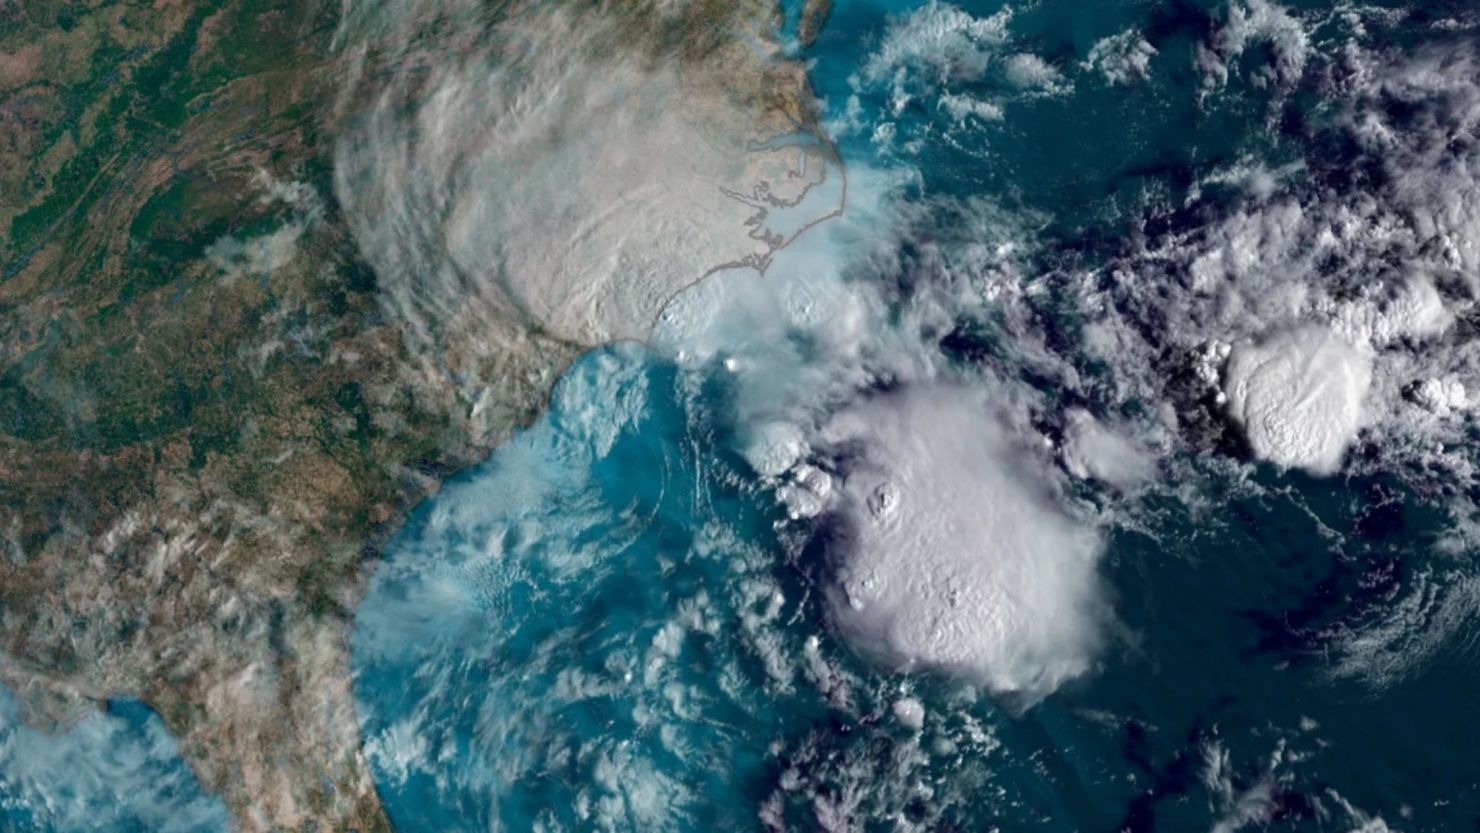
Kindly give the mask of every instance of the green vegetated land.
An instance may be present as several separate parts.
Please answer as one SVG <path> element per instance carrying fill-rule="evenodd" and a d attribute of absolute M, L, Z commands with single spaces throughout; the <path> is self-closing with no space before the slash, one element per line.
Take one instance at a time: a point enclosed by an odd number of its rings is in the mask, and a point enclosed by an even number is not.
<path fill-rule="evenodd" d="M 334 100 L 332 38 L 339 3 L 286 0 L 175 0 L 79 3 L 0 0 L 0 441 L 0 637 L 5 681 L 21 694 L 35 722 L 61 721 L 106 693 L 139 695 L 162 713 L 208 788 L 221 791 L 237 815 L 254 806 L 275 822 L 328 818 L 365 830 L 384 823 L 353 743 L 331 748 L 352 726 L 330 726 L 294 705 L 294 693 L 333 683 L 347 693 L 341 652 L 319 652 L 322 639 L 341 642 L 366 552 L 435 475 L 466 462 L 450 412 L 430 407 L 397 376 L 402 340 L 380 317 L 374 272 L 357 259 L 333 200 L 327 148 Z M 222 680 L 253 664 L 268 665 L 277 682 L 272 704 L 222 702 Z"/>

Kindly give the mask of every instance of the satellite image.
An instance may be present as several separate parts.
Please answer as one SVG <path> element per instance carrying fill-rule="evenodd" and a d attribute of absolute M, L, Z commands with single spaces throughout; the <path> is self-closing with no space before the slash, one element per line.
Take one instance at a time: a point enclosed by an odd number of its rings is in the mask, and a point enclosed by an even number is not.
<path fill-rule="evenodd" d="M 747 833 L 1459 833 L 1480 830 L 1480 1 L 1460 0 L 0 0 L 0 832 L 81 833 Z"/>

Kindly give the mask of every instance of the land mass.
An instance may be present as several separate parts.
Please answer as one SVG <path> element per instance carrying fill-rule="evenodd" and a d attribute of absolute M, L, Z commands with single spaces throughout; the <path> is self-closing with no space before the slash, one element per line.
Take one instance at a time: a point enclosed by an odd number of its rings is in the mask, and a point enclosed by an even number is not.
<path fill-rule="evenodd" d="M 539 414 L 555 378 L 581 350 L 612 339 L 642 338 L 669 297 L 716 267 L 764 264 L 795 232 L 780 217 L 814 221 L 839 209 L 825 185 L 840 172 L 815 123 L 803 68 L 775 47 L 779 15 L 771 2 L 508 5 L 250 0 L 157 0 L 152 4 L 0 1 L 0 324 L 0 681 L 17 693 L 32 724 L 59 727 L 113 696 L 137 696 L 161 714 L 205 788 L 220 793 L 242 829 L 388 830 L 360 744 L 346 647 L 355 608 L 380 547 L 415 503 Z"/>

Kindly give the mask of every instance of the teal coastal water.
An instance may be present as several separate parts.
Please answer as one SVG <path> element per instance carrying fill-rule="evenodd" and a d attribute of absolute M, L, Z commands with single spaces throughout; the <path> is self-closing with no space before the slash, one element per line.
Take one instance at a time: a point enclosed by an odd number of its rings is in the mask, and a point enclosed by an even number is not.
<path fill-rule="evenodd" d="M 723 454 L 704 402 L 722 403 L 723 393 L 688 386 L 678 371 L 637 348 L 621 347 L 590 354 L 566 375 L 545 419 L 443 490 L 398 539 L 359 618 L 354 645 L 365 729 L 382 794 L 399 829 L 676 830 L 817 829 L 819 815 L 907 829 L 1175 830 L 1209 828 L 1244 802 L 1275 807 L 1284 829 L 1349 830 L 1353 819 L 1340 802 L 1413 821 L 1403 829 L 1442 830 L 1475 807 L 1468 750 L 1477 730 L 1467 692 L 1480 681 L 1464 640 L 1434 648 L 1435 662 L 1375 692 L 1360 680 L 1333 678 L 1317 653 L 1323 633 L 1354 629 L 1387 615 L 1373 603 L 1474 593 L 1477 578 L 1461 565 L 1435 566 L 1402 557 L 1401 549 L 1432 545 L 1444 518 L 1402 505 L 1402 488 L 1378 480 L 1339 487 L 1312 481 L 1286 497 L 1221 495 L 1217 517 L 1192 517 L 1182 506 L 1162 505 L 1154 528 L 1116 532 L 1104 563 L 1125 638 L 1102 659 L 1100 670 L 1021 716 L 948 679 L 879 673 L 829 633 L 819 590 L 820 553 L 776 529 L 781 517 L 739 459 Z M 1415 630 L 1376 650 L 1428 650 L 1433 604 L 1395 623 Z M 919 701 L 927 715 L 921 732 L 895 713 L 903 701 Z"/>
<path fill-rule="evenodd" d="M 204 793 L 159 717 L 140 702 L 125 700 L 110 701 L 106 711 L 89 713 L 69 727 L 50 733 L 22 724 L 18 701 L 7 691 L 0 689 L 0 831 L 46 830 L 61 833 L 104 831 L 111 833 L 200 833 L 229 830 L 230 818 L 220 798 Z"/>

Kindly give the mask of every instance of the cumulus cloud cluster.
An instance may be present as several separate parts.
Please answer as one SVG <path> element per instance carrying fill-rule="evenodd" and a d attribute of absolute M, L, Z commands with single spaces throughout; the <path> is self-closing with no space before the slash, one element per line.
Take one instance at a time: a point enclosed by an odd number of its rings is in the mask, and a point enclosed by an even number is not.
<path fill-rule="evenodd" d="M 741 7 L 503 4 L 398 0 L 348 3 L 338 36 L 349 72 L 341 103 L 343 126 L 335 147 L 335 192 L 362 253 L 375 271 L 386 316 L 406 334 L 409 382 L 482 433 L 505 430 L 542 399 L 555 372 L 581 349 L 615 340 L 646 338 L 658 312 L 675 293 L 721 266 L 763 264 L 777 247 L 839 208 L 842 182 L 830 151 L 809 129 L 801 103 L 806 77 L 762 32 L 724 31 L 754 21 Z M 682 22 L 686 32 L 715 33 L 710 44 L 665 40 L 679 14 L 710 14 L 715 20 Z"/>
<path fill-rule="evenodd" d="M 1255 455 L 1285 467 L 1299 467 L 1325 475 L 1339 469 L 1343 454 L 1358 430 L 1363 398 L 1370 383 L 1370 358 L 1331 332 L 1315 325 L 1279 332 L 1257 342 L 1241 343 L 1231 352 L 1225 373 L 1229 415 L 1242 425 Z"/>
<path fill-rule="evenodd" d="M 1325 82 L 1345 99 L 1341 117 L 1325 128 L 1324 145 L 1346 142 L 1352 158 L 1307 160 L 1302 172 L 1249 191 L 1216 219 L 1147 238 L 1108 269 L 1084 278 L 1074 291 L 1088 321 L 1085 346 L 1114 365 L 1117 396 L 1179 403 L 1162 421 L 1174 428 L 1199 409 L 1194 401 L 1207 394 L 1219 416 L 1241 426 L 1255 455 L 1275 463 L 1331 474 L 1350 443 L 1364 436 L 1387 463 L 1420 462 L 1470 477 L 1470 464 L 1464 455 L 1434 451 L 1458 441 L 1469 418 L 1466 392 L 1480 382 L 1480 357 L 1466 324 L 1480 290 L 1476 241 L 1480 234 L 1480 159 L 1474 137 L 1480 124 L 1480 90 L 1474 46 L 1457 43 L 1432 47 L 1411 58 L 1347 49 Z M 1288 27 L 1282 15 L 1260 12 L 1238 24 L 1257 32 Z"/>
<path fill-rule="evenodd" d="M 1144 80 L 1148 77 L 1150 64 L 1157 51 L 1138 31 L 1132 29 L 1099 40 L 1092 47 L 1083 64 L 1084 68 L 1100 72 L 1108 83 L 1122 85 Z"/>
<path fill-rule="evenodd" d="M 1256 84 L 1292 85 L 1302 75 L 1311 51 L 1309 35 L 1304 24 L 1283 7 L 1267 0 L 1234 0 L 1228 5 L 1225 18 L 1215 30 L 1209 42 L 1198 44 L 1196 66 L 1203 73 L 1204 91 L 1208 92 L 1226 84 L 1235 64 L 1248 50 L 1257 45 L 1267 46 L 1272 56 L 1272 61 L 1259 64 L 1253 79 Z"/>
<path fill-rule="evenodd" d="M 1096 569 L 1101 545 L 1095 522 L 1070 506 L 1048 440 L 1030 421 L 1042 397 L 1013 375 L 1032 357 L 1013 356 L 1008 367 L 965 369 L 947 359 L 937 341 L 963 315 L 989 316 L 1000 301 L 1026 291 L 1017 256 L 1031 233 L 1021 220 L 987 203 L 920 203 L 896 199 L 898 178 L 857 168 L 851 172 L 849 216 L 782 252 L 763 282 L 741 270 L 714 276 L 680 296 L 665 312 L 655 343 L 688 368 L 715 368 L 734 392 L 730 410 L 739 451 L 774 488 L 794 518 L 820 518 L 838 534 L 831 539 L 827 583 L 831 619 L 860 651 L 892 667 L 947 673 L 1031 703 L 1089 667 L 1099 640 L 1101 607 Z M 1125 485 L 1146 477 L 1151 463 L 1104 428 L 1083 430 L 1075 452 L 1096 474 Z M 912 263 L 898 260 L 905 239 L 915 250 Z M 923 279 L 907 288 L 889 282 L 903 275 Z"/>
<path fill-rule="evenodd" d="M 867 60 L 858 75 L 864 81 L 873 83 L 890 82 L 894 93 L 891 103 L 897 113 L 910 100 L 910 83 L 942 86 L 958 80 L 973 80 L 980 77 L 997 58 L 1000 50 L 1011 41 L 1007 26 L 1014 13 L 1009 6 L 991 16 L 978 18 L 949 3 L 931 2 L 909 15 L 892 22 L 881 45 Z"/>
<path fill-rule="evenodd" d="M 1318 152 L 1271 168 L 1249 159 L 1204 179 L 1231 187 L 1209 198 L 1195 188 L 1187 207 L 1138 236 L 1105 268 L 1065 271 L 1040 279 L 970 278 L 968 247 L 932 239 L 909 279 L 977 290 L 951 293 L 928 324 L 912 329 L 915 347 L 857 338 L 857 332 L 899 332 L 874 321 L 876 301 L 849 290 L 845 302 L 813 296 L 839 313 L 825 325 L 862 358 L 844 365 L 904 391 L 951 375 L 930 351 L 962 316 L 988 321 L 1012 346 L 975 355 L 972 362 L 994 380 L 1033 378 L 1084 405 L 1071 408 L 1023 395 L 1008 408 L 1019 413 L 1006 448 L 1025 447 L 1033 437 L 1052 445 L 1064 473 L 1126 492 L 1155 478 L 1172 449 L 1222 457 L 1234 453 L 1322 476 L 1380 466 L 1441 490 L 1473 484 L 1475 472 L 1465 441 L 1473 422 L 1470 393 L 1480 384 L 1480 357 L 1471 334 L 1480 273 L 1480 154 L 1480 66 L 1474 46 L 1453 41 L 1408 54 L 1369 49 L 1352 40 L 1333 51 L 1313 46 L 1313 23 L 1271 2 L 1235 2 L 1195 53 L 1206 94 L 1225 87 L 1233 74 L 1286 93 L 1300 83 L 1316 85 L 1334 102 L 1303 143 Z M 1028 79 L 1034 62 L 1014 61 L 1007 16 L 982 20 L 935 3 L 893 23 L 861 81 L 887 88 L 897 103 L 928 92 L 952 109 L 1000 119 L 1001 103 L 971 98 L 964 80 L 996 70 Z M 791 431 L 766 430 L 787 448 L 763 472 L 785 483 L 780 492 L 794 515 L 824 514 L 847 506 L 866 531 L 900 495 L 851 485 L 847 473 L 828 466 L 820 420 Z M 917 621 L 853 619 L 852 595 L 840 588 L 839 623 L 897 664 L 949 665 L 971 652 L 950 639 L 953 610 Z M 927 600 L 944 592 L 923 575 L 951 575 L 949 533 L 892 539 L 887 552 L 909 552 L 921 540 L 920 575 L 862 554 L 846 570 L 866 565 L 891 581 L 877 585 Z M 1082 67 L 1118 84 L 1136 80 L 1157 53 L 1132 30 L 1098 45 Z M 877 426 L 855 431 L 858 464 L 887 471 L 903 464 L 889 455 L 888 424 L 907 418 L 869 411 Z M 1082 325 L 1072 346 L 1043 334 L 1067 302 Z M 911 608 L 882 589 L 862 610 L 891 611 Z M 1010 689 L 1003 663 L 989 659 L 976 672 Z M 994 465 L 1011 469 L 1015 452 L 1000 452 Z M 978 441 L 991 447 L 991 428 L 976 427 Z M 973 531 L 1011 542 L 1010 532 Z M 901 524 L 926 516 L 904 511 Z M 808 352 L 796 364 L 815 370 Z"/>
<path fill-rule="evenodd" d="M 956 127 L 966 127 L 973 121 L 1000 122 L 1009 103 L 1040 96 L 1061 95 L 1073 88 L 1061 69 L 1041 56 L 1015 47 L 1010 26 L 1017 12 L 1009 5 L 989 16 L 977 17 L 954 5 L 933 0 L 907 14 L 892 18 L 876 47 L 849 81 L 853 92 L 842 116 L 829 126 L 838 135 L 867 131 L 878 146 L 891 146 L 897 141 L 908 154 L 920 150 L 920 137 L 901 127 L 906 109 L 916 104 L 949 117 Z M 866 125 L 860 95 L 884 95 L 888 100 L 882 117 Z"/>
<path fill-rule="evenodd" d="M 824 431 L 830 443 L 860 447 L 861 459 L 849 469 L 840 490 L 849 538 L 832 597 L 833 616 L 843 632 L 896 668 L 947 671 L 999 691 L 1040 695 L 1087 670 L 1096 641 L 1098 594 L 1094 569 L 1101 545 L 1096 532 L 1063 512 L 1044 464 L 1000 423 L 986 397 L 953 387 L 925 386 L 869 399 L 836 415 Z"/>
<path fill-rule="evenodd" d="M 319 221 L 323 212 L 322 200 L 309 184 L 298 182 L 280 182 L 264 171 L 259 171 L 253 183 L 263 190 L 258 203 L 264 207 L 279 203 L 291 211 L 291 219 L 272 232 L 243 240 L 230 235 L 223 236 L 206 247 L 205 254 L 227 278 L 246 276 L 267 276 L 287 265 L 297 256 L 299 241 L 310 226 Z"/>
<path fill-rule="evenodd" d="M 1156 472 L 1156 461 L 1151 449 L 1128 438 L 1126 432 L 1105 424 L 1083 409 L 1075 408 L 1066 412 L 1062 452 L 1063 463 L 1067 471 L 1077 478 L 1094 480 L 1121 490 L 1131 489 L 1153 478 Z"/>

